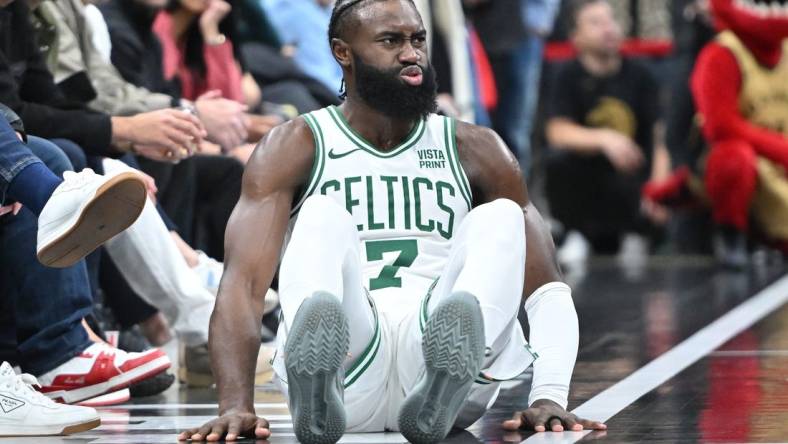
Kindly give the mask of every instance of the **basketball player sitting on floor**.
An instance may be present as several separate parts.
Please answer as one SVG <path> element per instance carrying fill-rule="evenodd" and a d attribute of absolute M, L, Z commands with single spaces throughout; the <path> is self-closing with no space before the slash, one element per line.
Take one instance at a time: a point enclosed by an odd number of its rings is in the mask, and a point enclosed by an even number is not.
<path fill-rule="evenodd" d="M 347 96 L 344 105 L 315 111 L 273 130 L 261 143 L 248 164 L 241 197 L 227 228 L 226 269 L 211 322 L 210 349 L 218 385 L 220 417 L 180 435 L 180 439 L 234 440 L 240 436 L 263 438 L 270 436 L 268 421 L 256 416 L 253 403 L 253 381 L 264 297 L 284 250 L 279 277 L 283 321 L 278 334 L 279 348 L 274 360 L 275 380 L 288 398 L 296 437 L 304 443 L 334 443 L 346 432 L 398 430 L 412 442 L 438 442 L 454 427 L 466 427 L 481 417 L 497 397 L 500 381 L 516 377 L 534 362 L 533 384 L 527 408 L 502 424 L 505 429 L 560 430 L 605 429 L 602 423 L 580 419 L 566 411 L 568 389 L 578 347 L 577 318 L 569 287 L 561 282 L 550 235 L 536 209 L 531 205 L 515 159 L 493 131 L 436 115 L 434 74 L 427 55 L 425 28 L 412 0 L 348 0 L 336 2 L 328 32 L 333 54 L 343 70 Z M 516 316 L 523 297 L 530 324 L 530 346 L 526 343 Z"/>

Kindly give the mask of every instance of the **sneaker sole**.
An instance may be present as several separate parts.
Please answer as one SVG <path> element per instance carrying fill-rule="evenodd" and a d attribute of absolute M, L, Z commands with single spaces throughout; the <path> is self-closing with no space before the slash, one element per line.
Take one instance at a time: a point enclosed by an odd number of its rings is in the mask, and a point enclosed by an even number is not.
<path fill-rule="evenodd" d="M 171 362 L 167 356 L 162 356 L 150 362 L 114 377 L 102 383 L 71 390 L 62 390 L 45 393 L 45 395 L 55 400 L 69 404 L 75 403 L 111 392 L 117 391 L 126 388 L 132 384 L 156 375 L 166 370 L 171 366 Z"/>
<path fill-rule="evenodd" d="M 449 432 L 463 404 L 480 369 L 484 354 L 484 324 L 479 304 L 475 297 L 467 293 L 456 293 L 439 305 L 429 319 L 425 328 L 422 339 L 422 348 L 425 361 L 426 371 L 401 407 L 398 420 L 400 432 L 412 443 L 436 443 L 443 439 Z"/>
<path fill-rule="evenodd" d="M 115 405 L 127 402 L 131 397 L 129 388 L 109 393 L 77 403 L 76 405 L 88 407 L 99 407 Z"/>
<path fill-rule="evenodd" d="M 86 422 L 80 422 L 73 424 L 66 424 L 43 426 L 30 426 L 26 427 L 16 426 L 0 426 L 0 437 L 4 438 L 11 437 L 34 436 L 64 436 L 91 430 L 101 425 L 101 420 L 97 418 Z"/>
<path fill-rule="evenodd" d="M 146 195 L 145 184 L 135 172 L 123 172 L 113 177 L 96 190 L 95 194 L 83 208 L 77 219 L 70 228 L 53 240 L 46 243 L 37 254 L 39 261 L 46 266 L 60 268 L 71 266 L 105 242 L 127 228 L 139 217 L 145 203 Z"/>
<path fill-rule="evenodd" d="M 337 384 L 337 378 L 349 348 L 349 329 L 347 319 L 338 300 L 328 293 L 315 293 L 312 297 L 306 300 L 298 310 L 285 347 L 285 363 L 288 380 L 290 407 L 295 435 L 300 442 L 308 444 L 332 444 L 338 441 L 344 433 L 346 425 L 346 418 L 343 400 L 343 394 Z"/>

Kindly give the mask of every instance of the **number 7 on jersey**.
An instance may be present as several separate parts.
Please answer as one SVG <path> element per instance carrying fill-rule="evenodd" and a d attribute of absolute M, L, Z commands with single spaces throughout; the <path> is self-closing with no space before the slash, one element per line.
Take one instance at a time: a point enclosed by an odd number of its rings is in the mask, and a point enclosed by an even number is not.
<path fill-rule="evenodd" d="M 377 277 L 370 279 L 369 288 L 370 291 L 391 287 L 402 288 L 402 282 L 401 277 L 395 276 L 401 267 L 408 267 L 412 265 L 418 254 L 418 249 L 417 240 L 413 239 L 400 239 L 395 240 L 368 241 L 366 244 L 366 260 L 371 261 L 382 260 L 384 253 L 395 252 L 399 252 L 398 256 L 395 260 L 392 265 L 385 265 Z"/>

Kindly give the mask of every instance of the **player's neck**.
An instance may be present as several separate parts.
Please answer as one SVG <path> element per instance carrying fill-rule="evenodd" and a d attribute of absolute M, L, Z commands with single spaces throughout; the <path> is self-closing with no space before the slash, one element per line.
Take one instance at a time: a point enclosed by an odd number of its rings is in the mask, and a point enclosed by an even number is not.
<path fill-rule="evenodd" d="M 370 107 L 358 99 L 348 96 L 344 104 L 339 107 L 346 120 L 354 130 L 375 147 L 382 151 L 387 151 L 399 145 L 409 134 L 417 122 L 413 120 L 403 120 L 390 117 Z"/>

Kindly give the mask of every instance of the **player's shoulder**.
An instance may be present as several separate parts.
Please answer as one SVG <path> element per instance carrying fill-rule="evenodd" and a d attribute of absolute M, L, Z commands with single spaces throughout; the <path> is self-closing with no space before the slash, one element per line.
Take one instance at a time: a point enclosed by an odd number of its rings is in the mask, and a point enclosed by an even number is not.
<path fill-rule="evenodd" d="M 280 186 L 297 187 L 307 178 L 314 162 L 315 146 L 311 131 L 303 116 L 299 116 L 272 129 L 264 136 L 255 149 L 246 166 L 245 182 L 255 182 L 260 189 L 276 188 Z"/>
<path fill-rule="evenodd" d="M 473 158 L 480 157 L 493 159 L 510 160 L 513 156 L 505 143 L 495 131 L 489 128 L 457 120 L 455 124 L 455 138 L 460 156 Z"/>
<path fill-rule="evenodd" d="M 280 154 L 290 158 L 306 156 L 311 158 L 315 150 L 315 145 L 312 131 L 304 116 L 301 115 L 274 127 L 261 139 L 257 151 L 274 155 Z"/>
<path fill-rule="evenodd" d="M 518 162 L 503 140 L 496 132 L 489 128 L 461 121 L 456 121 L 455 135 L 459 158 L 463 167 L 471 182 L 476 182 L 480 180 L 489 180 L 492 176 L 511 174 L 519 177 L 520 172 Z"/>

